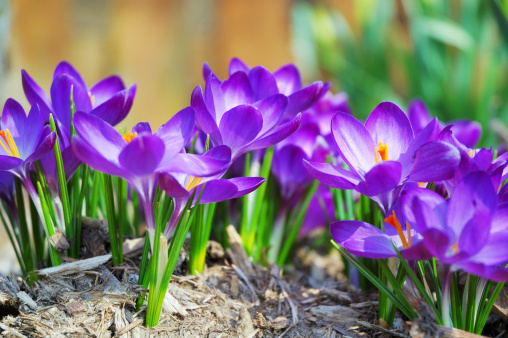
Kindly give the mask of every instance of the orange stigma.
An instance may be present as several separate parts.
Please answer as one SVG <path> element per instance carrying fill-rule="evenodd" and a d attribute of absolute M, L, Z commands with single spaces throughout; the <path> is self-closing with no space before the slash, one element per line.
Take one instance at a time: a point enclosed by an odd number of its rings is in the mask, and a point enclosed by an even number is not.
<path fill-rule="evenodd" d="M 451 245 L 451 248 L 454 254 L 457 254 L 459 252 L 458 243 L 459 242 L 455 243 L 452 247 Z"/>
<path fill-rule="evenodd" d="M 6 131 L 0 130 L 0 144 L 1 146 L 9 156 L 20 158 L 20 155 L 17 147 L 15 143 L 9 130 L 8 129 L 4 130 Z"/>
<path fill-rule="evenodd" d="M 137 132 L 132 133 L 128 132 L 123 135 L 123 139 L 128 143 L 130 143 L 132 140 L 133 139 L 137 136 Z"/>
<path fill-rule="evenodd" d="M 387 144 L 383 145 L 382 142 L 379 142 L 378 147 L 375 147 L 374 151 L 375 157 L 375 162 L 377 165 L 379 161 L 378 158 L 378 152 L 381 159 L 381 161 L 386 161 L 389 159 L 388 156 L 388 146 Z"/>
<path fill-rule="evenodd" d="M 202 179 L 202 177 L 199 177 L 189 176 L 189 178 L 186 185 L 186 190 L 189 191 L 191 190 L 201 183 Z"/>
<path fill-rule="evenodd" d="M 399 236 L 402 242 L 403 248 L 404 249 L 411 247 L 411 228 L 408 222 L 406 222 L 407 236 L 407 241 L 401 226 L 401 225 L 396 216 L 394 211 L 391 212 L 394 213 L 387 218 L 383 221 L 391 225 L 396 229 Z"/>

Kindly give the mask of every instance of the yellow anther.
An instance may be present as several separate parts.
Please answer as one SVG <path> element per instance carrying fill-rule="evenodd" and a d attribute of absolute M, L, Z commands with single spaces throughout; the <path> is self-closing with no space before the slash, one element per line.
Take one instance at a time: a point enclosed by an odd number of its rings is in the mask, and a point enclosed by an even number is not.
<path fill-rule="evenodd" d="M 123 139 L 128 143 L 130 143 L 132 140 L 133 139 L 137 136 L 137 132 L 132 133 L 128 132 L 123 135 Z"/>
<path fill-rule="evenodd" d="M 451 245 L 451 248 L 454 254 L 457 254 L 459 252 L 458 243 L 459 242 L 455 243 L 452 247 Z"/>
<path fill-rule="evenodd" d="M 189 178 L 186 185 L 186 190 L 189 191 L 191 190 L 201 183 L 202 179 L 202 177 L 199 177 L 189 176 Z"/>
<path fill-rule="evenodd" d="M 14 140 L 9 130 L 7 129 L 4 131 L 0 131 L 0 136 L 3 140 L 4 141 L 0 140 L 0 144 L 1 146 L 6 152 L 9 156 L 20 158 L 20 155 L 18 149 Z"/>
<path fill-rule="evenodd" d="M 375 147 L 374 151 L 375 157 L 375 162 L 377 165 L 379 161 L 378 158 L 378 152 L 381 159 L 381 161 L 386 161 L 389 159 L 388 154 L 388 146 L 387 144 L 383 145 L 382 142 L 379 142 L 378 147 Z"/>
<path fill-rule="evenodd" d="M 473 157 L 473 152 L 471 149 L 468 153 L 470 157 Z"/>

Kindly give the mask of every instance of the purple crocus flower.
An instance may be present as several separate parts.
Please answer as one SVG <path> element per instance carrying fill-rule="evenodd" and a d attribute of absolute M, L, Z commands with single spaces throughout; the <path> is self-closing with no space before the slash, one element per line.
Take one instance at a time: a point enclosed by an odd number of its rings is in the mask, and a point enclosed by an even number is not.
<path fill-rule="evenodd" d="M 508 202 L 498 203 L 496 191 L 492 184 L 490 175 L 482 171 L 476 171 L 468 174 L 457 184 L 448 201 L 444 199 L 439 195 L 427 189 L 413 189 L 402 197 L 403 211 L 406 218 L 413 223 L 423 237 L 423 243 L 432 255 L 449 266 L 450 271 L 463 270 L 472 274 L 496 281 L 508 281 L 508 269 L 503 266 L 508 260 L 508 248 L 505 244 L 508 240 Z"/>
<path fill-rule="evenodd" d="M 321 81 L 317 81 L 309 85 L 302 88 L 302 80 L 298 68 L 293 64 L 288 64 L 281 67 L 272 73 L 262 66 L 258 66 L 251 68 L 238 58 L 233 58 L 230 63 L 229 68 L 229 76 L 232 77 L 237 73 L 242 73 L 247 75 L 256 101 L 264 99 L 276 94 L 281 94 L 287 97 L 288 101 L 288 105 L 285 112 L 285 119 L 311 107 L 327 92 L 331 85 L 330 83 L 324 83 Z M 211 75 L 215 76 L 206 63 L 204 66 L 203 73 L 205 80 Z"/>
<path fill-rule="evenodd" d="M 353 189 L 375 200 L 385 215 L 392 207 L 406 183 L 411 182 L 434 182 L 452 178 L 460 160 L 459 151 L 452 145 L 443 141 L 435 140 L 438 134 L 438 124 L 437 119 L 433 119 L 415 138 L 407 116 L 394 104 L 387 101 L 378 105 L 363 124 L 347 113 L 340 112 L 335 115 L 331 124 L 332 133 L 340 155 L 351 170 L 344 169 L 338 166 L 330 164 L 305 161 L 306 166 L 312 176 L 325 184 L 338 189 Z"/>
<path fill-rule="evenodd" d="M 299 234 L 299 239 L 304 237 L 314 230 L 326 227 L 330 224 L 330 220 L 334 220 L 334 208 L 333 197 L 329 187 L 320 184 L 317 189 L 316 194 L 312 198 L 309 204 L 306 215 L 301 226 Z"/>
<path fill-rule="evenodd" d="M 132 85 L 129 89 L 126 89 L 120 77 L 114 75 L 104 79 L 89 88 L 79 73 L 68 62 L 61 62 L 55 69 L 49 97 L 39 85 L 30 77 L 26 71 L 22 69 L 22 81 L 25 94 L 30 104 L 38 104 L 46 124 L 49 120 L 49 114 L 53 114 L 56 122 L 66 177 L 68 180 L 81 163 L 74 155 L 70 147 L 71 135 L 71 109 L 70 105 L 71 89 L 76 110 L 97 116 L 111 125 L 116 125 L 126 117 L 132 106 L 136 90 L 136 85 Z M 41 159 L 41 165 L 49 187 L 53 195 L 58 195 L 58 180 L 54 155 L 51 153 Z"/>
<path fill-rule="evenodd" d="M 445 124 L 440 122 L 440 128 L 442 129 L 446 126 L 450 126 L 453 133 L 460 143 L 469 148 L 474 147 L 480 139 L 482 130 L 481 126 L 478 122 L 464 119 L 458 120 L 451 121 Z M 431 120 L 431 115 L 425 105 L 421 100 L 413 100 L 408 107 L 408 116 L 416 136 Z"/>
<path fill-rule="evenodd" d="M 12 99 L 8 99 L 5 104 L 1 119 L 0 144 L 0 171 L 8 171 L 19 177 L 25 187 L 38 208 L 40 207 L 39 202 L 38 195 L 33 186 L 30 177 L 30 168 L 33 162 L 39 160 L 51 151 L 54 145 L 55 139 L 55 134 L 50 131 L 48 126 L 44 127 L 44 123 L 41 113 L 37 104 L 32 106 L 28 116 L 26 115 L 24 110 L 18 102 Z"/>
<path fill-rule="evenodd" d="M 64 129 L 66 135 L 70 135 L 71 113 L 70 108 L 71 86 L 72 88 L 74 102 L 76 106 L 76 110 L 97 116 L 112 125 L 116 125 L 126 117 L 132 106 L 136 90 L 136 85 L 132 85 L 129 89 L 126 89 L 121 78 L 115 75 L 105 78 L 89 88 L 77 70 L 66 62 L 61 62 L 56 68 L 53 76 L 53 80 L 50 91 L 51 100 L 44 91 L 28 74 L 25 70 L 22 70 L 22 78 L 23 88 L 28 101 L 32 105 L 36 103 L 39 105 L 45 122 L 49 122 L 49 114 L 53 114 L 56 119 L 60 122 L 60 126 Z"/>
<path fill-rule="evenodd" d="M 205 63 L 204 70 L 204 75 L 206 82 L 204 94 L 200 86 L 196 87 L 192 94 L 191 105 L 196 111 L 196 118 L 199 128 L 206 134 L 210 135 L 213 145 L 228 145 L 232 150 L 232 157 L 234 161 L 243 154 L 252 150 L 265 148 L 274 145 L 295 131 L 299 124 L 301 117 L 298 113 L 312 106 L 329 88 L 321 82 L 317 82 L 302 89 L 300 77 L 298 71 L 294 65 L 287 65 L 273 73 L 260 66 L 250 69 L 238 59 L 233 59 L 230 66 L 230 77 L 222 82 L 210 69 Z"/>
<path fill-rule="evenodd" d="M 193 108 L 186 108 L 175 115 L 153 135 L 147 123 L 141 123 L 135 126 L 132 131 L 123 136 L 110 125 L 92 114 L 76 113 L 74 119 L 77 136 L 73 137 L 72 146 L 77 157 L 92 168 L 110 175 L 118 176 L 126 180 L 138 194 L 145 213 L 148 229 L 153 231 L 155 229 L 152 206 L 159 174 L 161 172 L 173 172 L 189 174 L 198 177 L 209 176 L 225 171 L 230 164 L 230 159 L 217 159 L 209 157 L 183 153 L 184 146 L 189 140 L 195 122 Z"/>
<path fill-rule="evenodd" d="M 159 177 L 159 185 L 167 194 L 174 199 L 174 211 L 165 232 L 167 238 L 171 237 L 182 212 L 191 195 L 193 189 L 196 188 L 196 194 L 194 198 L 193 204 L 197 202 L 199 193 L 204 186 L 200 200 L 200 204 L 205 204 L 223 201 L 240 197 L 246 195 L 259 187 L 266 179 L 259 177 L 240 177 L 228 179 L 221 179 L 223 173 L 208 177 L 196 177 L 192 175 L 184 173 L 162 173 Z M 226 161 L 231 158 L 231 150 L 226 146 L 218 146 L 205 153 L 203 157 Z"/>

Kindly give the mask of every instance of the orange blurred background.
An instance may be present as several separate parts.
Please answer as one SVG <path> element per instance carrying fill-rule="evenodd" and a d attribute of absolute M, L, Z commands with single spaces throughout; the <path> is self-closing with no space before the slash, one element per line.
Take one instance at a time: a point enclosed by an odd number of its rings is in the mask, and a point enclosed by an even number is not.
<path fill-rule="evenodd" d="M 89 86 L 108 75 L 119 74 L 127 86 L 137 82 L 137 93 L 131 113 L 120 125 L 129 128 L 139 121 L 147 121 L 156 129 L 178 111 L 189 104 L 192 89 L 203 82 L 201 71 L 203 62 L 208 62 L 221 79 L 226 77 L 229 60 L 234 56 L 239 57 L 250 65 L 261 64 L 272 70 L 293 61 L 290 51 L 290 1 L 182 0 L 123 1 L 79 0 L 68 1 L 50 0 L 40 1 L 18 0 L 10 3 L 8 14 L 10 18 L 10 30 L 7 34 L 6 72 L 1 81 L 0 99 L 3 103 L 10 96 L 19 101 L 27 108 L 28 104 L 22 91 L 20 69 L 25 69 L 48 93 L 54 68 L 62 60 L 70 61 L 82 75 Z"/>

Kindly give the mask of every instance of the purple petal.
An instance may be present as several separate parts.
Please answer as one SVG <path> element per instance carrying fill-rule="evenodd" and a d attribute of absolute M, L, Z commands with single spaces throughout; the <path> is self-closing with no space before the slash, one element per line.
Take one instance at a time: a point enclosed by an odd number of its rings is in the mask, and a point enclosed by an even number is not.
<path fill-rule="evenodd" d="M 508 248 L 506 244 L 508 243 L 508 232 L 502 231 L 491 235 L 479 252 L 472 257 L 471 260 L 476 262 L 481 263 L 492 266 L 506 263 L 508 260 Z"/>
<path fill-rule="evenodd" d="M 255 96 L 254 97 L 255 101 L 261 100 L 271 96 L 279 93 L 279 91 L 275 77 L 265 68 L 261 66 L 256 66 L 248 72 L 248 77 L 252 86 L 253 91 Z"/>
<path fill-rule="evenodd" d="M 330 165 L 332 164 L 314 162 L 304 161 L 304 165 L 309 172 L 312 177 L 313 177 L 322 183 L 333 188 L 345 190 L 352 189 L 358 184 L 359 184 L 361 180 L 355 173 L 348 171 L 336 166 Z"/>
<path fill-rule="evenodd" d="M 417 136 L 419 132 L 425 128 L 431 120 L 431 116 L 422 100 L 413 100 L 409 105 L 408 110 L 408 114 L 410 122 L 414 132 Z"/>
<path fill-rule="evenodd" d="M 69 75 L 63 74 L 55 78 L 51 87 L 51 96 L 55 117 L 57 119 L 62 123 L 64 127 L 70 130 L 70 126 L 71 112 L 70 108 L 71 88 L 72 88 L 75 106 L 77 111 L 88 113 L 92 110 L 91 100 L 85 87 L 81 86 L 78 81 Z"/>
<path fill-rule="evenodd" d="M 219 127 L 222 137 L 223 143 L 231 148 L 234 158 L 239 150 L 253 141 L 262 129 L 263 121 L 261 114 L 255 107 L 248 105 L 241 105 L 243 106 L 238 106 L 226 112 L 222 118 Z M 243 73 L 235 73 L 239 75 Z"/>
<path fill-rule="evenodd" d="M 206 182 L 200 203 L 203 204 L 218 202 L 230 199 L 234 197 L 238 190 L 235 184 L 226 179 L 217 179 Z"/>
<path fill-rule="evenodd" d="M 221 89 L 224 95 L 225 110 L 229 110 L 237 106 L 245 104 L 250 104 L 254 103 L 254 94 L 251 86 L 249 81 L 249 77 L 245 73 L 241 72 L 237 72 L 231 76 L 228 80 L 224 81 L 221 85 Z"/>
<path fill-rule="evenodd" d="M 504 231 L 506 228 L 506 224 L 508 224 L 508 203 L 499 201 L 499 203 L 493 216 L 491 226 L 491 232 L 494 233 L 500 231 Z M 505 187 L 507 186 L 506 184 Z"/>
<path fill-rule="evenodd" d="M 301 120 L 301 114 L 299 114 L 290 121 L 272 130 L 261 138 L 253 142 L 245 148 L 238 152 L 234 157 L 235 159 L 248 151 L 259 149 L 266 148 L 275 144 L 286 138 L 290 135 L 299 127 Z"/>
<path fill-rule="evenodd" d="M 365 122 L 365 127 L 369 132 L 372 137 L 374 143 L 376 146 L 380 142 L 388 146 L 388 159 L 393 160 L 397 160 L 400 156 L 408 150 L 409 146 L 414 139 L 412 127 L 407 117 L 399 107 L 390 102 L 382 102 L 374 109 Z"/>
<path fill-rule="evenodd" d="M 180 153 L 171 162 L 165 163 L 163 167 L 158 169 L 162 171 L 181 173 L 185 173 L 193 176 L 200 177 L 212 176 L 220 173 L 226 170 L 230 166 L 231 160 L 224 160 L 200 155 Z"/>
<path fill-rule="evenodd" d="M 132 128 L 131 133 L 139 133 L 137 134 L 147 133 L 152 134 L 152 131 L 149 123 L 147 122 L 139 122 Z"/>
<path fill-rule="evenodd" d="M 117 158 L 113 160 L 104 156 L 104 153 L 99 152 L 96 148 L 90 146 L 90 144 L 82 139 L 78 134 L 72 138 L 71 146 L 75 156 L 80 160 L 95 170 L 111 175 L 125 177 L 125 170 L 119 167 L 118 160 Z"/>
<path fill-rule="evenodd" d="M 491 215 L 490 211 L 485 208 L 480 207 L 475 210 L 473 215 L 463 227 L 457 243 L 459 252 L 470 255 L 478 253 L 481 249 L 485 247 L 490 237 L 490 229 Z"/>
<path fill-rule="evenodd" d="M 202 74 L 205 81 L 207 81 L 208 78 L 210 74 L 214 74 L 213 73 L 208 63 L 206 62 L 204 62 L 202 69 Z"/>
<path fill-rule="evenodd" d="M 114 126 L 123 121 L 128 114 L 131 108 L 133 103 L 133 99 L 135 95 L 136 89 L 134 84 L 130 89 L 118 92 L 111 97 L 107 99 L 100 105 L 95 104 L 96 108 L 93 109 L 90 113 L 99 117 L 106 122 Z"/>
<path fill-rule="evenodd" d="M 187 107 L 176 114 L 166 123 L 158 129 L 155 135 L 159 137 L 164 143 L 167 151 L 171 149 L 175 154 L 181 151 L 185 144 L 187 144 L 191 138 L 195 123 L 195 113 L 193 107 Z"/>
<path fill-rule="evenodd" d="M 25 163 L 31 163 L 36 161 L 40 159 L 53 150 L 53 148 L 56 138 L 56 134 L 54 133 L 50 133 L 49 135 L 44 138 L 41 142 L 28 157 L 28 158 L 25 159 Z"/>
<path fill-rule="evenodd" d="M 462 263 L 457 266 L 470 274 L 472 274 L 483 277 L 483 278 L 497 282 L 504 282 L 508 281 L 508 269 L 502 266 L 498 267 L 490 266 L 483 264 L 471 262 L 465 262 L 467 263 Z"/>
<path fill-rule="evenodd" d="M 43 135 L 44 126 L 43 125 L 43 119 L 38 106 L 36 103 L 30 110 L 28 118 L 26 118 L 24 125 L 21 126 L 23 129 L 20 142 L 17 142 L 18 149 L 20 154 L 20 157 L 26 159 L 29 155 L 33 153 L 41 139 Z M 16 140 L 15 136 L 12 135 L 14 139 Z M 11 134 L 12 134 L 12 130 L 10 130 Z M 2 122 L 2 126 L 4 125 Z"/>
<path fill-rule="evenodd" d="M 159 184 L 161 188 L 165 191 L 168 196 L 175 198 L 187 198 L 191 195 L 173 176 L 167 173 L 161 173 L 159 176 Z"/>
<path fill-rule="evenodd" d="M 94 107 L 98 107 L 100 105 L 105 102 L 119 92 L 126 89 L 123 82 L 121 78 L 115 75 L 113 75 L 102 80 L 97 83 L 90 88 L 90 92 L 92 97 L 93 97 Z"/>
<path fill-rule="evenodd" d="M 294 93 L 299 90 L 302 86 L 301 78 L 298 70 L 296 66 L 292 64 L 288 64 L 280 68 L 273 73 L 274 78 L 275 77 L 277 84 L 280 93 L 288 96 Z"/>
<path fill-rule="evenodd" d="M 437 118 L 434 118 L 417 134 L 414 140 L 413 140 L 405 153 L 401 155 L 398 161 L 402 163 L 404 169 L 403 173 L 403 177 L 406 177 L 409 173 L 410 165 L 412 162 L 416 151 L 425 144 L 436 139 L 439 133 L 439 124 Z"/>
<path fill-rule="evenodd" d="M 450 228 L 454 231 L 457 236 L 462 233 L 464 228 L 478 211 L 482 215 L 486 213 L 482 210 L 486 210 L 489 216 L 494 213 L 496 207 L 497 199 L 496 193 L 488 175 L 484 172 L 477 171 L 469 174 L 457 184 L 450 198 L 447 223 Z M 483 227 L 488 228 L 484 222 L 480 220 L 479 225 Z M 459 245 L 459 250 L 462 248 Z"/>
<path fill-rule="evenodd" d="M 52 113 L 52 106 L 50 100 L 45 92 L 28 74 L 25 70 L 22 70 L 22 81 L 23 89 L 29 103 L 32 105 L 38 104 L 41 110 L 42 115 L 45 122 L 49 122 L 49 114 Z"/>
<path fill-rule="evenodd" d="M 248 194 L 258 188 L 261 184 L 265 182 L 265 179 L 261 177 L 238 177 L 236 178 L 232 178 L 228 180 L 228 181 L 232 183 L 236 186 L 237 190 L 236 194 L 231 198 L 237 198 L 245 195 Z"/>
<path fill-rule="evenodd" d="M 5 155 L 4 156 L 5 152 L 2 147 L 2 149 L 0 149 L 0 170 L 4 171 L 13 169 L 18 167 L 23 164 L 23 160 L 19 158 L 10 156 L 9 155 Z"/>
<path fill-rule="evenodd" d="M 220 121 L 222 117 L 226 110 L 224 100 L 224 94 L 220 88 L 221 84 L 220 80 L 215 77 L 213 73 L 206 80 L 204 96 L 206 106 L 210 114 L 214 119 L 216 121 Z"/>
<path fill-rule="evenodd" d="M 446 227 L 447 203 L 443 197 L 431 190 L 422 188 L 416 188 L 403 191 L 400 198 L 402 208 L 402 212 L 407 222 L 413 225 L 417 232 L 424 233 L 431 229 L 437 229 L 441 231 L 446 231 L 445 225 Z"/>
<path fill-rule="evenodd" d="M 134 138 L 122 151 L 119 155 L 119 161 L 120 165 L 135 176 L 147 176 L 154 173 L 158 168 L 161 161 L 164 155 L 165 150 L 165 146 L 162 140 L 155 136 L 145 134 Z"/>
<path fill-rule="evenodd" d="M 401 176 L 402 168 L 400 163 L 395 161 L 383 161 L 372 168 L 364 177 L 364 181 L 360 182 L 356 188 L 357 191 L 367 196 L 375 196 L 396 188 L 401 182 Z"/>
<path fill-rule="evenodd" d="M 309 108 L 318 100 L 323 89 L 323 83 L 320 81 L 318 81 L 302 89 L 295 92 L 288 96 L 288 105 L 286 109 L 285 116 L 292 116 Z"/>
<path fill-rule="evenodd" d="M 76 112 L 74 116 L 74 125 L 77 133 L 80 137 L 82 141 L 87 143 L 89 148 L 92 148 L 101 153 L 104 158 L 108 161 L 118 165 L 118 157 L 123 148 L 128 144 L 126 142 L 117 130 L 96 116 L 86 113 Z M 81 161 L 88 163 L 81 157 L 79 157 Z"/>
<path fill-rule="evenodd" d="M 53 80 L 54 80 L 60 75 L 65 74 L 70 76 L 74 78 L 79 84 L 81 86 L 86 90 L 88 89 L 86 83 L 83 79 L 78 71 L 71 65 L 67 62 L 63 61 L 58 64 L 54 72 L 53 76 Z"/>
<path fill-rule="evenodd" d="M 340 245 L 344 247 L 354 254 L 363 257 L 378 259 L 397 256 L 391 240 L 385 233 L 371 224 L 359 221 L 340 221 L 331 224 L 330 231 L 334 240 Z"/>
<path fill-rule="evenodd" d="M 2 114 L 1 119 L 1 126 L 2 130 L 10 129 L 9 130 L 12 136 L 16 139 L 22 137 L 24 133 L 24 126 L 27 121 L 27 117 L 25 112 L 23 108 L 15 99 L 9 98 L 5 103 Z M 42 128 L 42 119 L 39 124 Z"/>
<path fill-rule="evenodd" d="M 415 158 L 412 166 L 410 170 L 409 180 L 415 182 L 435 182 L 452 178 L 460 161 L 460 153 L 455 147 L 442 141 L 433 141 L 421 147 L 415 154 Z"/>
<path fill-rule="evenodd" d="M 246 73 L 248 73 L 250 69 L 251 68 L 244 63 L 244 62 L 237 58 L 232 58 L 229 65 L 229 76 L 230 76 L 239 71 Z"/>
<path fill-rule="evenodd" d="M 263 135 L 269 131 L 277 125 L 281 120 L 284 114 L 288 100 L 284 95 L 278 94 L 266 98 L 253 104 L 257 107 L 263 118 L 263 127 L 261 131 L 260 130 L 260 135 Z"/>
<path fill-rule="evenodd" d="M 332 133 L 338 148 L 341 156 L 350 168 L 361 175 L 365 174 L 368 171 L 375 165 L 375 148 L 376 146 L 370 134 L 363 124 L 350 115 L 345 113 L 339 112 L 333 118 L 331 123 Z"/>
<path fill-rule="evenodd" d="M 198 86 L 192 91 L 191 102 L 191 106 L 194 108 L 196 117 L 196 122 L 199 127 L 205 134 L 210 135 L 211 140 L 214 145 L 218 145 L 222 144 L 222 139 L 216 122 L 213 117 L 208 110 L 204 101 L 202 91 L 200 86 Z"/>
<path fill-rule="evenodd" d="M 455 120 L 457 121 L 452 121 L 448 124 L 452 126 L 451 130 L 459 142 L 463 144 L 469 148 L 473 148 L 479 141 L 481 136 L 482 130 L 481 126 L 478 122 L 474 121 L 466 120 Z"/>

